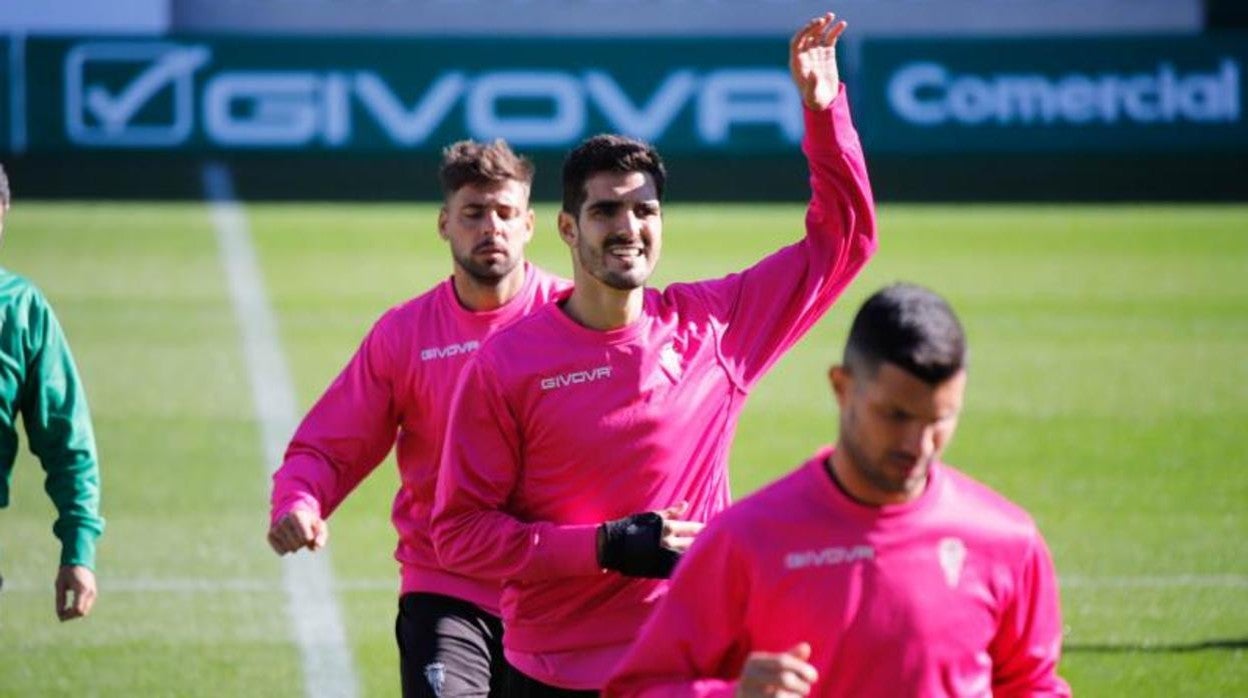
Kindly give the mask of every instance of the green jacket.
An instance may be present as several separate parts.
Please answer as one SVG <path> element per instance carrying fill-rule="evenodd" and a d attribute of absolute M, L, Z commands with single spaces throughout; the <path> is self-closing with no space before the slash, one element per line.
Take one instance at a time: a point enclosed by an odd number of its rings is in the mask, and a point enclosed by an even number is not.
<path fill-rule="evenodd" d="M 19 445 L 16 423 L 20 412 L 31 452 L 38 457 L 46 473 L 45 488 L 59 514 L 52 529 L 62 544 L 61 564 L 94 567 L 95 543 L 105 524 L 99 514 L 100 481 L 94 436 L 85 395 L 63 331 L 44 295 L 32 283 L 0 267 L 0 508 L 8 506 L 13 467 Z"/>

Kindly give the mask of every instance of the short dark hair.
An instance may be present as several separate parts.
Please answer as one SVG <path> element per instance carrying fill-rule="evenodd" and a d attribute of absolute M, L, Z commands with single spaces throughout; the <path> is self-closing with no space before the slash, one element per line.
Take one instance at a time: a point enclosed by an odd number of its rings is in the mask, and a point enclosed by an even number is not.
<path fill-rule="evenodd" d="M 7 176 L 2 165 L 0 165 L 0 213 L 8 210 L 11 203 L 11 193 Z"/>
<path fill-rule="evenodd" d="M 535 168 L 530 160 L 513 152 L 509 145 L 500 138 L 490 143 L 486 143 L 469 140 L 458 141 L 444 148 L 438 174 L 445 198 L 449 198 L 466 185 L 488 186 L 503 184 L 508 181 L 518 181 L 531 189 Z"/>
<path fill-rule="evenodd" d="M 945 300 L 934 292 L 915 284 L 897 283 L 880 290 L 867 299 L 854 318 L 845 349 L 843 363 L 851 372 L 864 371 L 867 376 L 874 376 L 883 362 L 891 363 L 929 384 L 934 385 L 945 381 L 963 369 L 967 358 L 966 337 L 958 318 Z"/>
<path fill-rule="evenodd" d="M 654 181 L 658 197 L 662 200 L 665 188 L 666 170 L 662 160 L 657 151 L 650 145 L 634 138 L 611 134 L 600 134 L 586 139 L 568 154 L 564 162 L 562 175 L 563 181 L 562 210 L 576 217 L 587 196 L 586 183 L 593 175 L 604 172 L 622 173 L 641 172 L 649 174 Z"/>

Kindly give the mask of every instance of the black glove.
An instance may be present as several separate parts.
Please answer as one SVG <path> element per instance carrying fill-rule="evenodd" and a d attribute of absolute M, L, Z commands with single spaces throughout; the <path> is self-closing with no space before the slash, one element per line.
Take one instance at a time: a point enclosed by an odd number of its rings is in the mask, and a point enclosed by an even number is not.
<path fill-rule="evenodd" d="M 617 571 L 626 576 L 649 578 L 669 578 L 681 554 L 661 545 L 664 518 L 656 512 L 646 512 L 603 523 L 599 528 L 599 546 L 598 550 L 599 564 L 604 568 Z"/>

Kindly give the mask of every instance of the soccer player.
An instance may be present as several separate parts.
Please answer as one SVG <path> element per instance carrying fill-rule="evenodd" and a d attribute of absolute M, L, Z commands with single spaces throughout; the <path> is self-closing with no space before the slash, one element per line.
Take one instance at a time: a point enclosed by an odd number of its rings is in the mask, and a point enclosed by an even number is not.
<path fill-rule="evenodd" d="M 534 214 L 529 202 L 534 167 L 500 140 L 488 145 L 464 140 L 445 149 L 439 174 L 445 196 L 438 220 L 438 234 L 448 243 L 453 261 L 453 275 L 423 294 L 386 312 L 368 333 L 355 355 L 303 419 L 274 478 L 269 542 L 279 554 L 324 547 L 328 536 L 327 518 L 396 445 L 401 485 L 393 503 L 392 520 L 400 538 L 395 555 L 401 566 L 401 594 L 396 626 L 402 688 L 405 696 L 486 696 L 501 675 L 502 657 L 498 579 L 444 570 L 436 558 L 427 532 L 438 461 L 453 389 L 465 361 L 489 333 L 543 305 L 570 284 L 525 261 L 524 250 L 534 231 Z"/>
<path fill-rule="evenodd" d="M 94 571 L 96 542 L 105 525 L 99 513 L 100 479 L 96 446 L 85 393 L 64 332 L 47 300 L 33 283 L 4 269 L 0 269 L 0 509 L 8 506 L 13 467 L 18 448 L 17 418 L 20 413 L 31 451 L 38 457 L 46 474 L 44 486 L 58 513 L 52 530 L 61 543 L 60 565 L 54 582 L 56 615 L 62 622 L 89 615 L 98 594 Z M 0 166 L 0 234 L 11 202 L 9 181 Z"/>
<path fill-rule="evenodd" d="M 672 565 L 703 523 L 730 503 L 727 466 L 730 441 L 746 397 L 769 367 L 819 320 L 876 249 L 874 209 L 864 160 L 834 60 L 834 44 L 846 26 L 829 15 L 811 21 L 792 39 L 791 68 L 805 108 L 805 146 L 813 186 L 804 238 L 739 273 L 715 280 L 673 285 L 661 292 L 644 286 L 660 256 L 665 171 L 657 153 L 644 143 L 618 136 L 594 136 L 573 150 L 565 161 L 559 231 L 571 252 L 576 281 L 572 293 L 488 338 L 464 372 L 447 435 L 432 524 L 439 557 L 450 570 L 504 580 L 503 607 L 509 695 L 559 695 L 600 690 L 655 601 L 664 593 Z"/>
<path fill-rule="evenodd" d="M 1057 579 L 1047 547 L 1032 518 L 1015 504 L 940 460 L 954 433 L 961 410 L 966 379 L 966 341 L 958 319 L 943 299 L 924 288 L 899 283 L 869 297 L 853 321 L 842 362 L 828 373 L 841 415 L 836 446 L 823 448 L 796 471 L 738 503 L 711 522 L 679 565 L 669 590 L 606 688 L 608 696 L 803 696 L 867 698 L 901 696 L 1069 696 L 1069 686 L 1056 674 L 1061 642 Z"/>

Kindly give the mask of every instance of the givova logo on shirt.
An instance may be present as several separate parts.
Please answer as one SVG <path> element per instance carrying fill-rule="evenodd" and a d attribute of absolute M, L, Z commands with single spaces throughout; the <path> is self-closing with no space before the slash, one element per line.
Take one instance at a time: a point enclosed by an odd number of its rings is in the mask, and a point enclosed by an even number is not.
<path fill-rule="evenodd" d="M 814 567 L 830 566 L 849 563 L 857 561 L 874 559 L 875 554 L 873 547 L 865 545 L 855 546 L 832 546 L 817 550 L 810 550 L 790 552 L 785 557 L 785 568 L 792 570 Z"/>
<path fill-rule="evenodd" d="M 607 365 L 585 370 L 575 371 L 541 379 L 540 386 L 542 390 L 548 390 L 565 387 L 570 385 L 595 382 L 610 377 L 612 373 L 611 367 Z"/>
<path fill-rule="evenodd" d="M 441 347 L 431 347 L 421 350 L 420 356 L 422 361 L 427 361 L 444 358 L 469 353 L 478 349 L 480 345 L 479 340 L 471 340 L 466 342 L 448 345 Z"/>

